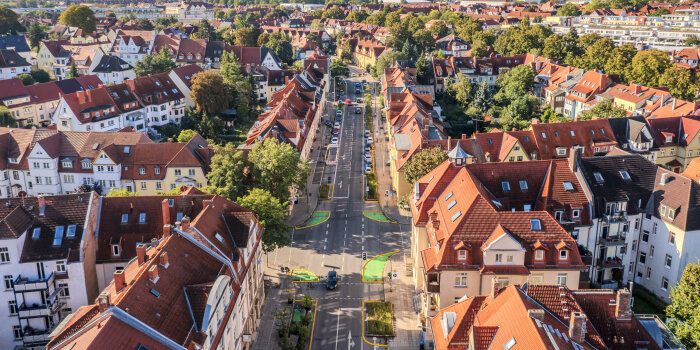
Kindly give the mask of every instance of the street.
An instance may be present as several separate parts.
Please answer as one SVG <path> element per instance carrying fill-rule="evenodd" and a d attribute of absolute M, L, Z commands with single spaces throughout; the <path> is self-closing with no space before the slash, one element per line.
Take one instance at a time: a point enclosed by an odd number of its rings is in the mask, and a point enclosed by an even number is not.
<path fill-rule="evenodd" d="M 306 270 L 318 276 L 321 282 L 315 283 L 293 282 L 297 300 L 307 294 L 318 301 L 310 349 L 365 349 L 385 347 L 388 341 L 383 338 L 363 337 L 363 301 L 384 300 L 384 283 L 363 283 L 362 268 L 364 263 L 374 257 L 386 253 L 397 251 L 401 254 L 410 248 L 409 225 L 378 221 L 365 216 L 369 212 L 382 212 L 377 201 L 365 201 L 363 196 L 364 150 L 366 139 L 364 135 L 364 103 L 356 103 L 357 98 L 363 98 L 364 88 L 359 95 L 355 93 L 355 82 L 372 79 L 368 76 L 347 78 L 346 94 L 341 100 L 349 99 L 353 102 L 345 110 L 340 128 L 337 153 L 337 165 L 326 165 L 320 178 L 316 175 L 312 181 L 331 184 L 330 199 L 318 201 L 317 212 L 327 211 L 331 214 L 326 221 L 311 224 L 302 228 L 295 228 L 291 234 L 292 245 L 269 254 L 269 268 L 279 270 L 283 267 Z M 337 271 L 340 280 L 335 290 L 327 290 L 323 281 L 331 269 Z M 318 137 L 324 137 L 323 144 L 330 144 L 330 137 L 323 133 Z M 362 110 L 362 114 L 356 114 L 355 109 L 358 105 Z M 335 117 L 335 110 L 330 109 L 327 115 Z M 313 154 L 312 159 L 316 162 L 317 154 Z M 384 271 L 393 271 L 391 265 Z M 367 260 L 362 260 L 364 252 Z"/>

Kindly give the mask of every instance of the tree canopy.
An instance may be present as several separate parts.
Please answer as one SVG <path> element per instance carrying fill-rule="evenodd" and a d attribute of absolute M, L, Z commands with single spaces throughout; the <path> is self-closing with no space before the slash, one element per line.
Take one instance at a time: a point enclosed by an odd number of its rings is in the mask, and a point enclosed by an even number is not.
<path fill-rule="evenodd" d="M 447 153 L 439 148 L 427 148 L 422 150 L 408 161 L 405 167 L 406 178 L 409 184 L 412 184 L 435 168 L 440 164 L 447 160 Z"/>
<path fill-rule="evenodd" d="M 229 108 L 233 97 L 228 85 L 224 84 L 223 78 L 217 71 L 211 70 L 207 70 L 197 73 L 192 77 L 192 81 L 190 95 L 198 111 L 217 114 Z"/>
<path fill-rule="evenodd" d="M 176 67 L 175 63 L 172 59 L 169 51 L 164 46 L 157 55 L 147 55 L 142 59 L 136 62 L 134 69 L 134 74 L 138 77 L 161 73 L 168 72 Z"/>
<path fill-rule="evenodd" d="M 680 280 L 677 285 L 672 287 L 670 294 L 671 304 L 666 307 L 667 324 L 671 330 L 682 343 L 689 349 L 697 349 L 700 345 L 700 313 L 697 311 L 700 310 L 700 264 L 697 262 L 690 262 L 685 268 Z"/>
<path fill-rule="evenodd" d="M 238 204 L 251 210 L 257 215 L 261 225 L 265 229 L 262 238 L 263 250 L 267 253 L 275 250 L 275 249 L 289 245 L 291 240 L 287 234 L 290 228 L 285 224 L 286 218 L 285 214 L 288 202 L 281 202 L 268 191 L 258 188 L 254 188 L 246 195 L 237 199 Z"/>
<path fill-rule="evenodd" d="M 79 28 L 89 32 L 95 31 L 96 27 L 96 19 L 94 13 L 88 6 L 82 5 L 72 5 L 62 12 L 59 20 L 61 24 L 62 24 Z"/>
<path fill-rule="evenodd" d="M 23 30 L 23 27 L 19 21 L 17 13 L 8 8 L 4 6 L 0 6 L 0 34 L 15 34 L 19 31 Z"/>

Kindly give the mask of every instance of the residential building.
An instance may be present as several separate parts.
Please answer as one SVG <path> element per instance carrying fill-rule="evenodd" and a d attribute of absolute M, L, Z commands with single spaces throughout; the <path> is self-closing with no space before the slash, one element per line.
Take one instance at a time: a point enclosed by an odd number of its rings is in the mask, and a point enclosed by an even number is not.
<path fill-rule="evenodd" d="M 132 126 L 137 130 L 142 131 L 146 130 L 143 124 L 144 114 L 144 108 L 125 83 L 117 85 L 104 86 L 84 91 L 79 91 L 71 94 L 63 95 L 52 118 L 52 123 L 56 125 L 59 131 L 117 131 L 127 126 Z"/>
<path fill-rule="evenodd" d="M 190 95 L 192 80 L 195 74 L 204 71 L 199 65 L 190 64 L 175 68 L 171 70 L 168 76 L 172 82 L 176 85 L 177 89 L 183 94 L 185 101 L 185 107 L 190 108 L 196 107 Z"/>
<path fill-rule="evenodd" d="M 613 83 L 609 76 L 595 71 L 588 71 L 583 75 L 578 83 L 570 89 L 568 94 L 565 96 L 564 115 L 571 119 L 575 119 L 583 112 L 590 109 L 597 103 L 595 96 L 607 90 Z"/>
<path fill-rule="evenodd" d="M 650 161 L 656 163 L 657 151 L 655 150 L 654 139 L 651 129 L 645 118 L 640 116 L 635 117 L 619 118 L 610 118 L 608 121 L 619 146 L 618 150 L 634 154 L 639 154 Z"/>
<path fill-rule="evenodd" d="M 154 127 L 161 126 L 169 123 L 180 124 L 181 119 L 185 113 L 185 97 L 182 92 L 178 89 L 178 85 L 170 78 L 169 73 L 160 73 L 125 81 L 125 83 L 141 105 L 144 106 L 145 120 L 145 126 L 148 131 L 157 135 L 158 133 Z"/>
<path fill-rule="evenodd" d="M 635 348 L 675 350 L 685 348 L 656 315 L 636 315 L 632 310 L 633 299 L 630 290 L 571 290 L 565 286 L 528 284 L 520 286 L 512 285 L 502 288 L 494 281 L 493 291 L 486 295 L 472 296 L 445 307 L 429 320 L 434 346 L 436 350 L 459 349 L 503 349 L 514 348 L 541 349 L 616 349 Z"/>
<path fill-rule="evenodd" d="M 282 69 L 282 63 L 273 51 L 265 47 L 254 47 L 232 46 L 226 46 L 226 51 L 235 53 L 241 66 L 246 70 L 250 67 L 263 66 L 273 71 Z"/>
<path fill-rule="evenodd" d="M 528 55 L 516 55 L 514 56 L 501 56 L 480 58 L 467 56 L 463 57 L 456 57 L 452 56 L 445 59 L 441 59 L 433 58 L 433 72 L 435 79 L 435 91 L 439 92 L 443 91 L 448 79 L 455 83 L 460 74 L 464 76 L 473 84 L 479 84 L 485 82 L 490 86 L 495 86 L 498 76 L 506 72 L 512 68 L 525 63 Z"/>
<path fill-rule="evenodd" d="M 162 215 L 163 227 L 155 227 L 157 239 L 138 244 L 135 248 L 136 257 L 121 269 L 114 272 L 114 279 L 97 298 L 96 303 L 80 308 L 55 330 L 47 349 L 66 349 L 74 347 L 87 347 L 118 343 L 127 348 L 171 349 L 208 348 L 247 349 L 258 326 L 260 311 L 264 298 L 261 239 L 263 230 L 252 212 L 220 197 L 216 196 L 202 204 L 204 208 L 192 220 L 184 215 L 179 224 L 170 222 L 171 216 L 158 204 L 149 208 Z M 103 219 L 121 225 L 152 220 L 149 212 L 133 211 L 127 206 L 122 206 L 123 212 L 113 212 Z"/>
<path fill-rule="evenodd" d="M 542 159 L 563 158 L 567 157 L 577 149 L 581 149 L 583 157 L 589 157 L 597 155 L 603 155 L 616 148 L 618 145 L 614 134 L 607 119 L 593 119 L 593 120 L 551 123 L 542 123 L 536 122 L 531 124 L 532 135 L 537 145 L 537 156 L 531 159 Z"/>
<path fill-rule="evenodd" d="M 143 59 L 147 55 L 151 54 L 153 50 L 157 33 L 156 31 L 148 31 L 126 30 L 117 29 L 111 48 L 109 52 L 110 54 L 118 57 L 129 64 L 135 66 L 136 62 Z"/>
<path fill-rule="evenodd" d="M 436 49 L 440 50 L 447 56 L 451 55 L 454 56 L 462 56 L 466 54 L 470 49 L 470 45 L 466 42 L 454 34 L 451 34 L 437 40 L 436 41 Z"/>
<path fill-rule="evenodd" d="M 18 54 L 15 50 L 9 49 L 0 49 L 0 79 L 11 79 L 16 77 L 21 74 L 26 73 L 30 73 L 31 64 L 23 57 Z"/>
<path fill-rule="evenodd" d="M 128 63 L 117 56 L 107 55 L 101 49 L 94 57 L 91 64 L 88 69 L 88 73 L 97 75 L 105 84 L 120 84 L 129 79 L 133 79 L 136 77 L 132 66 Z"/>
<path fill-rule="evenodd" d="M 99 197 L 93 192 L 55 196 L 0 199 L 0 219 L 4 223 L 0 240 L 0 273 L 3 277 L 5 292 L 0 294 L 0 315 L 3 319 L 0 329 L 0 348 L 33 348 L 46 346 L 49 335 L 62 320 L 80 307 L 89 303 L 97 296 L 97 281 L 94 269 L 96 244 L 95 233 L 97 222 Z"/>
<path fill-rule="evenodd" d="M 18 54 L 24 58 L 27 62 L 32 63 L 33 59 L 31 54 L 31 50 L 25 37 L 21 33 L 16 35 L 4 35 L 0 36 L 0 50 L 14 50 Z"/>
<path fill-rule="evenodd" d="M 656 163 L 663 167 L 678 173 L 683 171 L 693 159 L 700 156 L 700 121 L 700 117 L 670 117 L 668 118 L 655 118 L 647 119 L 655 141 L 655 145 L 658 149 L 657 154 Z"/>
<path fill-rule="evenodd" d="M 353 37 L 344 39 L 352 48 L 352 63 L 360 67 L 375 66 L 377 62 L 377 60 L 382 54 L 391 50 L 392 49 L 387 47 L 381 42 L 374 39 L 368 39 Z M 343 47 L 338 47 L 339 52 Z"/>

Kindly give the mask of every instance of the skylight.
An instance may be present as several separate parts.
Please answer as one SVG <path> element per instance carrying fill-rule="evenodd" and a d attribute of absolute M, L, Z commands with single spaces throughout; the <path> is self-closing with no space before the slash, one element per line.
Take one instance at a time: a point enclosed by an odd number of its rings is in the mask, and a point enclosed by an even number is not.
<path fill-rule="evenodd" d="M 570 133 L 572 137 L 575 137 L 575 132 L 572 130 L 570 130 Z"/>
<path fill-rule="evenodd" d="M 215 233 L 215 237 L 219 242 L 223 243 L 223 236 L 222 236 L 217 232 Z"/>
<path fill-rule="evenodd" d="M 444 200 L 446 201 L 450 198 L 451 198 L 453 194 L 452 190 L 445 198 Z"/>
<path fill-rule="evenodd" d="M 150 289 L 150 291 L 149 292 L 156 297 L 159 297 L 160 295 L 160 293 L 154 289 Z"/>
<path fill-rule="evenodd" d="M 534 231 L 540 231 L 541 229 L 541 224 L 540 219 L 534 218 L 532 219 L 530 219 L 531 230 Z"/>
<path fill-rule="evenodd" d="M 460 215 L 461 217 L 461 211 L 458 211 L 458 212 L 454 214 L 451 218 L 452 223 L 453 222 L 458 218 L 459 218 Z"/>
<path fill-rule="evenodd" d="M 570 182 L 567 181 L 563 182 L 564 187 L 566 191 L 572 191 L 573 189 L 573 184 Z"/>
<path fill-rule="evenodd" d="M 626 170 L 622 170 L 619 172 L 623 180 L 628 181 L 632 180 L 629 174 Z"/>
<path fill-rule="evenodd" d="M 174 203 L 174 199 L 168 199 L 168 203 L 169 207 L 173 207 Z"/>
<path fill-rule="evenodd" d="M 128 219 L 128 214 L 122 214 L 121 221 L 121 223 L 127 223 Z"/>
<path fill-rule="evenodd" d="M 181 221 L 183 217 L 183 212 L 177 212 L 177 216 L 176 221 Z"/>
<path fill-rule="evenodd" d="M 454 200 L 448 204 L 447 208 L 448 210 L 451 209 L 455 204 L 456 206 L 456 200 Z"/>
<path fill-rule="evenodd" d="M 520 188 L 522 191 L 526 191 L 528 188 L 527 181 L 525 180 L 520 180 L 519 183 Z"/>
<path fill-rule="evenodd" d="M 39 239 L 41 227 L 37 227 L 33 229 L 32 238 L 32 239 L 36 240 Z"/>
<path fill-rule="evenodd" d="M 503 191 L 510 191 L 510 185 L 508 181 L 502 181 L 501 183 Z"/>
<path fill-rule="evenodd" d="M 55 232 L 53 243 L 54 246 L 60 246 L 62 242 L 64 230 L 64 226 L 57 226 Z"/>
<path fill-rule="evenodd" d="M 76 230 L 77 226 L 74 224 L 70 225 L 69 224 L 68 229 L 66 235 L 66 237 L 70 238 L 75 237 Z"/>
<path fill-rule="evenodd" d="M 542 132 L 541 134 L 543 139 L 546 139 L 546 135 L 545 132 Z"/>
<path fill-rule="evenodd" d="M 124 153 L 129 153 L 130 151 L 130 146 L 124 146 Z"/>
<path fill-rule="evenodd" d="M 593 174 L 596 181 L 596 182 L 601 183 L 605 182 L 604 181 L 604 180 L 601 173 L 599 172 L 594 172 Z"/>
<path fill-rule="evenodd" d="M 139 216 L 139 223 L 145 223 L 146 221 L 146 213 L 140 213 Z"/>
<path fill-rule="evenodd" d="M 600 131 L 600 133 L 604 135 L 605 133 L 604 129 L 601 128 Z"/>

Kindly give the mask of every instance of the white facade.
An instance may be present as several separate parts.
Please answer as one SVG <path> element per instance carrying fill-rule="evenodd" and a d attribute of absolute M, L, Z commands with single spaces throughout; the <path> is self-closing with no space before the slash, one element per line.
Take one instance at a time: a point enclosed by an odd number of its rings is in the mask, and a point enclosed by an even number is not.
<path fill-rule="evenodd" d="M 16 77 L 21 74 L 26 73 L 30 73 L 31 66 L 29 65 L 25 65 L 27 66 L 9 67 L 0 68 L 0 80 L 11 79 Z"/>
<path fill-rule="evenodd" d="M 108 118 L 104 118 L 94 122 L 82 123 L 78 120 L 75 114 L 62 97 L 52 118 L 53 124 L 56 124 L 59 131 L 96 131 L 115 132 L 127 126 L 125 119 L 123 114 L 116 114 Z"/>

